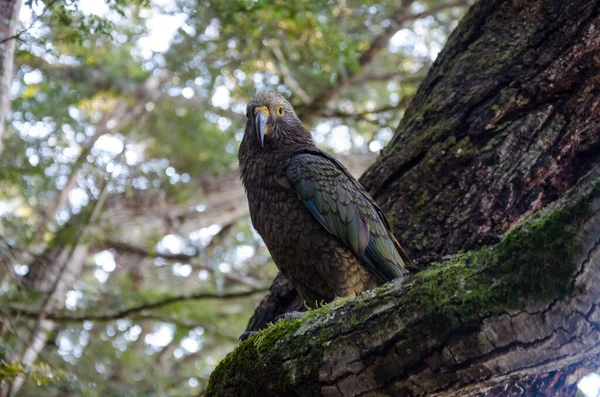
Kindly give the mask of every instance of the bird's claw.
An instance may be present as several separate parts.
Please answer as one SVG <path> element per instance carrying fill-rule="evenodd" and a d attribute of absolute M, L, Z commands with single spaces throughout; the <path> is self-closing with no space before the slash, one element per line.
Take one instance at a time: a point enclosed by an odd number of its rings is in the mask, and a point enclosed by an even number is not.
<path fill-rule="evenodd" d="M 241 334 L 238 339 L 241 341 L 245 341 L 246 340 L 252 336 L 258 333 L 258 331 L 246 331 Z"/>

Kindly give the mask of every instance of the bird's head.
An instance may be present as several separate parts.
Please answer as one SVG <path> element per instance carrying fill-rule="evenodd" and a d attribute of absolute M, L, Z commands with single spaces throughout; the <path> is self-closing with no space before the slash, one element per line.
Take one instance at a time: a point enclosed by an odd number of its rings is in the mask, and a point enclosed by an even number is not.
<path fill-rule="evenodd" d="M 268 91 L 255 94 L 248 103 L 246 110 L 246 116 L 247 120 L 245 129 L 244 142 L 256 149 L 262 149 L 266 148 L 275 149 L 280 149 L 287 146 L 308 145 L 314 145 L 312 137 L 310 133 L 304 126 L 296 115 L 292 106 L 283 96 L 275 92 Z"/>

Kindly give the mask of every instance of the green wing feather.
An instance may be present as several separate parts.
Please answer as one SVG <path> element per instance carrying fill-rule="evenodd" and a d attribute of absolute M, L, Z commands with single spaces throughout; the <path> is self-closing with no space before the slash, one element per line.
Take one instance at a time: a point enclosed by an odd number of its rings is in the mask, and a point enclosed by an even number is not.
<path fill-rule="evenodd" d="M 406 267 L 411 262 L 389 231 L 389 226 L 382 212 L 367 192 L 350 174 L 341 163 L 325 153 L 320 151 L 299 154 L 293 157 L 286 171 L 287 176 L 300 198 L 325 229 L 337 237 L 358 256 L 363 264 L 383 282 L 402 277 L 407 272 Z"/>

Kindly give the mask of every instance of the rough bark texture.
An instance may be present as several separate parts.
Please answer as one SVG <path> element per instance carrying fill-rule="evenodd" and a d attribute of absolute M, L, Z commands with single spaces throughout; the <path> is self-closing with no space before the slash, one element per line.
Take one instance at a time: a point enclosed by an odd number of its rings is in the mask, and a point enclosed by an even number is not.
<path fill-rule="evenodd" d="M 487 236 L 498 237 L 520 220 L 558 198 L 600 159 L 596 152 L 600 149 L 600 54 L 600 22 L 598 2 L 594 1 L 483 1 L 474 6 L 456 30 L 421 87 L 391 143 L 361 180 L 393 219 L 401 241 L 410 247 L 412 254 L 419 257 L 451 253 L 469 246 Z"/>
<path fill-rule="evenodd" d="M 598 216 L 591 214 L 584 220 L 570 210 L 562 222 L 569 226 L 557 235 L 540 233 L 544 239 L 520 246 L 508 235 L 498 242 L 509 229 L 560 198 L 600 161 L 600 1 L 489 1 L 476 3 L 455 30 L 414 99 L 389 146 L 361 180 L 391 219 L 398 238 L 418 263 L 425 264 L 462 250 L 470 250 L 477 267 L 460 258 L 429 265 L 405 285 L 350 302 L 323 319 L 276 327 L 245 343 L 219 369 L 211 381 L 214 394 L 237 390 L 235 380 L 228 381 L 220 376 L 233 366 L 244 374 L 244 360 L 267 357 L 282 368 L 257 380 L 257 391 L 292 391 L 299 395 L 417 395 L 427 393 L 521 393 L 574 394 L 576 381 L 593 367 L 597 354 L 596 302 L 599 293 L 590 280 L 598 276 Z M 598 208 L 589 190 L 585 199 L 563 198 L 549 218 L 565 216 L 558 207 L 579 202 Z M 281 312 L 277 299 L 280 289 L 290 296 L 289 286 L 280 282 L 272 290 L 267 302 Z M 559 236 L 567 236 L 565 231 L 577 231 L 572 253 L 568 244 L 558 245 Z M 492 278 L 471 279 L 472 273 L 481 274 L 500 268 L 505 272 Z M 553 256 L 569 253 L 566 268 L 553 262 Z M 269 312 L 260 306 L 262 323 L 269 322 Z M 458 298 L 444 296 L 443 287 L 456 291 Z M 501 259 L 480 257 L 488 249 Z M 521 253 L 512 258 L 505 248 Z M 544 220 L 531 230 L 539 232 Z M 500 281 L 517 277 L 512 284 Z M 474 283 L 465 290 L 465 279 Z M 498 284 L 505 291 L 496 296 Z M 527 265 L 539 269 L 530 274 Z M 511 267 L 517 257 L 523 261 Z M 288 345 L 276 343 L 282 337 Z M 494 244 L 492 248 L 476 248 Z"/>
<path fill-rule="evenodd" d="M 5 119 L 10 107 L 10 90 L 13 77 L 13 56 L 16 43 L 16 39 L 12 38 L 15 34 L 17 29 L 19 13 L 22 4 L 22 0 L 0 0 L 0 153 L 3 147 L 2 143 L 4 132 L 4 128 Z"/>
<path fill-rule="evenodd" d="M 600 161 L 600 99 L 600 57 L 599 6 L 597 1 L 486 1 L 475 4 L 454 32 L 420 88 L 391 142 L 360 180 L 388 215 L 398 239 L 414 260 L 423 264 L 460 250 L 491 243 L 525 217 L 558 198 L 588 170 Z M 270 301 L 277 300 L 278 290 L 273 290 Z"/>

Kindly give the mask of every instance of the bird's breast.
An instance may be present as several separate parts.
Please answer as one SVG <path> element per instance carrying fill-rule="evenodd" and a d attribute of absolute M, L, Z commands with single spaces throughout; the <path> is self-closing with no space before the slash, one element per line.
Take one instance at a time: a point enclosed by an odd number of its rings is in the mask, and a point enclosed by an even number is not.
<path fill-rule="evenodd" d="M 267 234 L 280 233 L 286 233 L 289 225 L 297 221 L 299 211 L 303 209 L 303 205 L 293 188 L 286 188 L 279 185 L 275 179 L 264 188 L 260 190 L 254 199 L 249 199 L 250 213 L 256 229 L 264 238 L 268 238 Z"/>
<path fill-rule="evenodd" d="M 279 159 L 268 161 L 258 158 L 248 164 L 246 168 L 242 173 L 242 179 L 247 192 L 250 214 L 254 227 L 264 239 L 268 238 L 267 234 L 271 234 L 275 230 L 280 230 L 284 224 L 297 216 L 298 209 L 302 204 L 285 174 L 286 161 Z M 280 164 L 271 164 L 276 161 Z"/>

